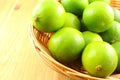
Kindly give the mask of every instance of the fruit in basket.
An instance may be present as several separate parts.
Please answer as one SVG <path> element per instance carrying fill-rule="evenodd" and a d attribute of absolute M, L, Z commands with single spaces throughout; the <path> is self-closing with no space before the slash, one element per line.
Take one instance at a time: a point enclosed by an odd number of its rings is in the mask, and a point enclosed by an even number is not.
<path fill-rule="evenodd" d="M 39 30 L 39 31 L 46 32 L 51 32 L 55 31 L 59 29 L 63 26 L 65 19 L 65 11 L 62 5 L 58 2 L 54 0 L 42 0 L 42 2 L 41 0 L 35 8 L 33 12 L 33 20 L 32 20 L 33 22 L 33 26 Z"/>
<path fill-rule="evenodd" d="M 112 10 L 113 8 L 114 16 L 114 20 L 120 23 L 120 11 L 116 8 L 113 7 Z"/>
<path fill-rule="evenodd" d="M 36 29 L 40 31 L 40 38 L 43 42 L 42 44 L 46 46 L 47 41 L 43 41 L 49 38 L 50 37 L 48 41 L 47 47 L 51 53 L 52 57 L 61 62 L 67 62 L 70 68 L 77 70 L 77 71 L 82 70 L 80 73 L 83 71 L 83 67 L 87 72 L 93 76 L 102 77 L 106 77 L 113 73 L 116 70 L 118 73 L 120 69 L 119 64 L 119 52 L 118 54 L 119 48 L 120 43 L 117 43 L 119 39 L 119 32 L 120 32 L 118 27 L 113 27 L 115 28 L 111 29 L 114 23 L 114 26 L 118 26 L 118 24 L 115 24 L 114 20 L 119 22 L 119 12 L 111 8 L 106 2 L 108 1 L 109 4 L 109 0 L 100 0 L 102 1 L 94 0 L 88 0 L 93 2 L 89 4 L 87 0 L 40 0 L 33 13 L 33 25 Z M 108 43 L 103 41 L 107 41 L 102 37 L 104 36 L 109 40 L 112 38 L 116 38 L 117 35 L 118 40 L 112 40 L 110 43 L 112 43 L 112 46 Z M 46 31 L 47 32 L 52 32 L 52 35 L 48 37 L 46 35 L 41 37 L 41 34 L 46 34 Z M 99 35 L 106 33 L 105 34 L 107 35 L 99 36 Z M 83 66 L 81 66 L 81 59 L 82 61 Z M 76 66 L 76 63 L 80 63 L 78 64 Z"/>
<path fill-rule="evenodd" d="M 82 33 L 78 30 L 73 28 L 67 27 L 65 27 L 61 29 L 54 33 L 51 37 L 48 43 L 48 48 L 50 51 L 53 57 L 57 60 L 61 62 L 69 62 L 73 61 L 78 58 L 81 54 L 81 52 L 83 49 L 85 45 L 85 43 Z"/>
<path fill-rule="evenodd" d="M 83 13 L 83 21 L 85 25 L 90 31 L 97 32 L 98 33 L 103 32 L 111 27 L 111 26 L 114 21 L 114 14 L 112 8 L 106 3 L 102 1 L 96 1 L 94 2 L 93 2 L 86 7 Z"/>
<path fill-rule="evenodd" d="M 89 3 L 96 1 L 103 1 L 109 4 L 110 4 L 110 0 L 89 0 Z"/>
<path fill-rule="evenodd" d="M 80 22 L 77 16 L 71 13 L 66 12 L 66 19 L 64 24 L 63 27 L 72 27 L 76 29 L 80 30 L 80 25 L 81 27 Z"/>
<path fill-rule="evenodd" d="M 87 7 L 85 6 L 88 6 L 89 2 L 88 4 L 88 0 L 61 0 L 61 3 L 64 7 L 67 12 L 69 12 L 73 13 L 77 15 L 82 15 L 83 10 Z"/>
<path fill-rule="evenodd" d="M 112 28 L 110 28 L 104 32 L 100 33 L 100 34 L 104 41 L 111 43 L 113 43 L 117 41 L 120 41 L 120 23 L 115 21 L 114 22 L 111 27 Z"/>
<path fill-rule="evenodd" d="M 116 51 L 116 52 L 118 56 L 118 64 L 116 70 L 116 72 L 120 72 L 120 42 L 116 42 L 112 44 L 112 45 Z"/>
<path fill-rule="evenodd" d="M 86 45 L 92 42 L 97 41 L 103 41 L 100 35 L 96 33 L 89 31 L 85 31 L 84 30 L 83 35 Z"/>
<path fill-rule="evenodd" d="M 82 62 L 83 66 L 87 72 L 93 76 L 100 77 L 106 77 L 112 74 L 116 68 L 117 66 L 118 61 L 118 57 L 116 52 L 115 50 L 109 43 L 101 41 L 95 41 L 97 42 L 92 42 L 87 45 L 84 50 L 82 54 Z"/>

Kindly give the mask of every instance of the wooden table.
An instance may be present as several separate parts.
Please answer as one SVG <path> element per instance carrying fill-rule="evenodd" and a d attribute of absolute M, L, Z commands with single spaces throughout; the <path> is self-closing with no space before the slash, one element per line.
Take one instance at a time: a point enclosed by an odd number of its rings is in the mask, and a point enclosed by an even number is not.
<path fill-rule="evenodd" d="M 60 74 L 59 74 L 48 67 L 43 63 L 35 53 L 35 52 L 30 42 L 28 34 L 28 27 L 30 23 L 31 17 L 32 12 L 35 6 L 38 2 L 37 0 L 0 0 L 0 80 L 72 80 Z"/>

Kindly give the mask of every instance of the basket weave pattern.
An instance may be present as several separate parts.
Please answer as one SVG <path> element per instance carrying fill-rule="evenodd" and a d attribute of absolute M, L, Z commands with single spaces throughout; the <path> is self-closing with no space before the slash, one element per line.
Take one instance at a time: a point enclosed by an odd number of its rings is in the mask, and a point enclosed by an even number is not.
<path fill-rule="evenodd" d="M 47 47 L 47 44 L 50 38 L 53 33 L 47 33 L 41 32 L 37 30 L 31 25 L 30 26 L 29 31 L 30 39 L 36 52 L 40 57 L 41 59 L 42 57 L 42 61 L 50 67 L 56 71 L 69 77 L 76 80 L 120 80 L 120 74 L 113 74 L 105 79 L 101 78 L 94 77 L 89 75 L 85 70 L 83 70 L 82 66 L 77 64 L 77 62 L 75 62 L 68 64 L 63 64 L 59 62 L 52 58 L 52 57 Z M 120 0 L 111 0 L 111 1 L 110 5 L 114 7 L 115 7 L 120 10 Z"/>

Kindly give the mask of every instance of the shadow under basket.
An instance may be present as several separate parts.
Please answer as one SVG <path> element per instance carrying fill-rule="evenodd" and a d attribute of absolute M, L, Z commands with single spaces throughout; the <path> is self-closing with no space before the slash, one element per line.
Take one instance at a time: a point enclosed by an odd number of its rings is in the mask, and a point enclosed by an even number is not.
<path fill-rule="evenodd" d="M 37 30 L 31 25 L 30 25 L 29 29 L 29 33 L 30 39 L 36 52 L 42 60 L 42 62 L 43 62 L 48 66 L 59 73 L 60 73 L 69 77 L 72 79 L 77 80 L 120 80 L 120 74 L 114 74 L 114 73 L 106 78 L 102 78 L 94 77 L 88 74 L 83 68 L 80 64 L 76 64 L 78 63 L 77 61 L 69 63 L 70 64 L 64 64 L 57 61 L 52 57 L 47 47 L 47 44 L 52 34 L 53 33 L 44 33 Z M 110 5 L 119 9 L 120 11 L 120 0 L 111 0 L 111 1 Z"/>

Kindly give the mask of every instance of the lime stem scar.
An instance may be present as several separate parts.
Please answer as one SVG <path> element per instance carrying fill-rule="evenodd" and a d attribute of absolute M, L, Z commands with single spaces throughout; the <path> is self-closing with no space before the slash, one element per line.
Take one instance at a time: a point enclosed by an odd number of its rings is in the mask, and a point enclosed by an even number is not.
<path fill-rule="evenodd" d="M 103 69 L 101 65 L 97 65 L 96 68 L 97 71 L 102 71 Z"/>

